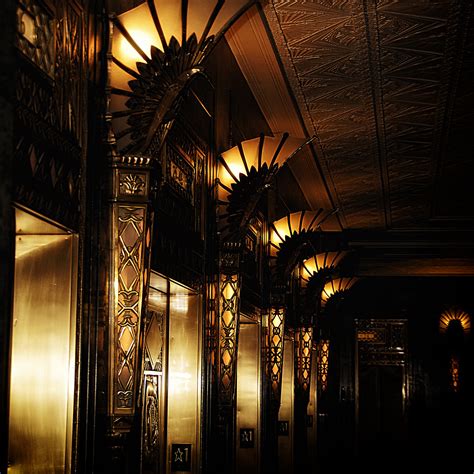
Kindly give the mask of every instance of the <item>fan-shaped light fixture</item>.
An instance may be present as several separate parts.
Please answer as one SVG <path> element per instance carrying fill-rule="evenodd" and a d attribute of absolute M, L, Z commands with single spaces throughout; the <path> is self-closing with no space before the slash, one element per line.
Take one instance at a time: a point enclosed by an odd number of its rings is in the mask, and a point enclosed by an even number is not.
<path fill-rule="evenodd" d="M 302 287 L 306 287 L 312 278 L 324 271 L 334 270 L 339 264 L 343 258 L 347 255 L 348 251 L 336 251 L 334 252 L 326 252 L 317 254 L 306 260 L 300 265 L 300 281 Z"/>
<path fill-rule="evenodd" d="M 276 256 L 281 248 L 291 239 L 299 235 L 308 234 L 316 231 L 329 216 L 332 215 L 334 211 L 319 209 L 316 211 L 302 211 L 292 213 L 276 221 L 271 224 L 270 242 L 271 244 L 270 251 L 272 256 Z"/>
<path fill-rule="evenodd" d="M 462 328 L 465 334 L 469 333 L 471 328 L 471 319 L 470 315 L 466 312 L 462 310 L 456 308 L 444 311 L 440 317 L 439 324 L 439 329 L 441 333 L 445 333 L 450 325 L 453 321 L 458 321 Z"/>
<path fill-rule="evenodd" d="M 349 290 L 359 279 L 355 277 L 343 277 L 339 278 L 333 279 L 326 283 L 322 291 L 321 296 L 321 306 L 324 307 L 330 298 L 337 293 L 343 292 Z"/>
<path fill-rule="evenodd" d="M 239 16 L 256 1 L 244 0 L 148 0 L 137 7 L 111 19 L 111 58 L 109 79 L 110 95 L 108 116 L 111 124 L 109 142 L 116 142 L 119 154 L 145 153 L 152 145 L 159 147 L 163 141 L 179 102 L 182 91 L 198 73 L 203 72 L 203 62 L 219 39 Z"/>
<path fill-rule="evenodd" d="M 218 191 L 220 226 L 219 230 L 225 236 L 234 236 L 244 233 L 264 192 L 270 185 L 279 167 L 292 157 L 306 144 L 313 140 L 298 139 L 290 137 L 287 133 L 273 137 L 266 136 L 262 134 L 257 138 L 244 141 L 221 154 L 218 159 Z"/>

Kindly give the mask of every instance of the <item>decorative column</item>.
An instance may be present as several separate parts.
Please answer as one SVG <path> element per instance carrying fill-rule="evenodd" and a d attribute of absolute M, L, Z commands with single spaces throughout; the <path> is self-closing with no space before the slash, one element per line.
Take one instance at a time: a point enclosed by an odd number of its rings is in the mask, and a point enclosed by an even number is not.
<path fill-rule="evenodd" d="M 110 203 L 110 233 L 109 306 L 109 370 L 108 395 L 109 433 L 114 438 L 121 438 L 131 430 L 140 390 L 141 358 L 141 329 L 149 275 L 149 256 L 152 221 L 150 214 L 149 196 L 150 192 L 150 159 L 142 156 L 123 156 L 112 159 L 112 197 Z"/>
<path fill-rule="evenodd" d="M 218 417 L 219 437 L 218 468 L 225 472 L 232 472 L 234 453 L 235 410 L 236 388 L 236 373 L 238 338 L 241 278 L 240 273 L 240 244 L 228 242 L 224 244 L 221 251 L 219 281 L 218 342 L 218 361 L 217 365 L 218 383 Z"/>

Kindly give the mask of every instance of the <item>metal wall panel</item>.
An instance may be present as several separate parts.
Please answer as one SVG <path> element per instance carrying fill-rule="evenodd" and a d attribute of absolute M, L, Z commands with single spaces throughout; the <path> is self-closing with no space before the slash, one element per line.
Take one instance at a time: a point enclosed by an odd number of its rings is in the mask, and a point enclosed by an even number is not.
<path fill-rule="evenodd" d="M 21 225 L 23 211 L 17 211 L 17 229 L 16 248 L 11 373 L 9 438 L 9 473 L 62 473 L 70 471 L 75 362 L 75 278 L 76 244 L 74 235 L 57 233 L 63 231 L 58 228 L 42 234 L 22 234 Z M 30 227 L 27 232 L 48 231 L 42 220 L 29 216 L 30 223 L 37 224 Z"/>
<path fill-rule="evenodd" d="M 293 448 L 294 412 L 294 341 L 285 337 L 284 344 L 282 383 L 281 403 L 278 418 L 280 428 L 283 423 L 287 423 L 288 430 L 283 435 L 280 430 L 278 441 L 278 472 L 281 474 L 293 474 Z"/>
<path fill-rule="evenodd" d="M 239 333 L 239 339 L 237 363 L 237 397 L 236 434 L 236 473 L 256 474 L 260 473 L 260 362 L 260 325 L 256 322 L 246 323 L 245 318 L 241 318 Z"/>

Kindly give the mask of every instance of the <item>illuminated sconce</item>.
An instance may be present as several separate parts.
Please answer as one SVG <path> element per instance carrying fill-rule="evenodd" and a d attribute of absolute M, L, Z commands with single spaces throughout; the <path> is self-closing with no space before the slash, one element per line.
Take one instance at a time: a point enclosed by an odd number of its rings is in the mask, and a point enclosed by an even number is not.
<path fill-rule="evenodd" d="M 329 351 L 330 341 L 326 339 L 319 341 L 317 351 L 317 369 L 318 387 L 321 392 L 327 391 L 328 379 Z"/>
<path fill-rule="evenodd" d="M 359 279 L 355 277 L 343 277 L 330 280 L 330 281 L 325 284 L 321 294 L 321 306 L 324 307 L 330 298 L 339 293 L 349 290 Z"/>
<path fill-rule="evenodd" d="M 306 287 L 311 280 L 313 278 L 317 275 L 334 270 L 339 264 L 343 258 L 347 255 L 348 251 L 337 251 L 333 252 L 326 252 L 317 254 L 306 260 L 300 265 L 300 279 L 302 287 Z"/>
<path fill-rule="evenodd" d="M 280 401 L 281 387 L 281 380 L 283 364 L 284 335 L 285 317 L 285 308 L 280 306 L 273 306 L 270 308 L 269 321 L 269 363 L 272 398 L 279 406 Z"/>
<path fill-rule="evenodd" d="M 220 278 L 219 315 L 219 361 L 218 365 L 219 385 L 219 395 L 221 403 L 225 405 L 231 405 L 234 398 L 236 366 L 237 352 L 238 321 L 239 317 L 240 279 L 239 274 L 233 273 L 221 273 Z"/>
<path fill-rule="evenodd" d="M 296 362 L 296 383 L 298 388 L 304 393 L 308 393 L 310 385 L 311 367 L 312 344 L 313 336 L 313 328 L 309 326 L 303 326 L 295 330 L 295 340 Z"/>
<path fill-rule="evenodd" d="M 459 309 L 449 309 L 442 313 L 439 323 L 439 329 L 441 333 L 445 333 L 450 325 L 454 322 L 459 322 L 464 334 L 469 334 L 471 327 L 471 319 L 469 314 Z"/>
<path fill-rule="evenodd" d="M 222 0 L 148 0 L 137 7 L 111 19 L 111 61 L 109 69 L 109 83 L 110 91 L 108 120 L 111 126 L 109 140 L 111 144 L 115 143 L 120 154 L 143 153 L 159 150 L 177 112 L 182 94 L 196 75 L 203 72 L 203 63 L 219 39 L 239 16 L 256 1 L 238 0 L 226 2 Z"/>
<path fill-rule="evenodd" d="M 281 165 L 292 157 L 306 144 L 313 140 L 295 139 L 286 134 L 279 136 L 272 137 L 261 135 L 257 138 L 244 141 L 220 155 L 218 161 L 218 191 L 220 226 L 220 230 L 225 240 L 238 240 L 242 238 L 264 193 L 270 186 L 276 173 Z"/>
<path fill-rule="evenodd" d="M 303 259 L 308 256 L 308 244 L 311 238 L 321 225 L 334 212 L 320 209 L 316 211 L 303 211 L 292 213 L 272 223 L 270 235 L 270 256 L 276 259 L 276 267 L 280 277 L 285 282 L 296 265 Z"/>

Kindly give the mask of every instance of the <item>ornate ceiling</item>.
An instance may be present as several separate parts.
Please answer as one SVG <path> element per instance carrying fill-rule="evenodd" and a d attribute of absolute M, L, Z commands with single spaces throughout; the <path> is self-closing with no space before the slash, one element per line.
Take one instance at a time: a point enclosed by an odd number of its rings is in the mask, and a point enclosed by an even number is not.
<path fill-rule="evenodd" d="M 342 229 L 367 258 L 361 268 L 378 267 L 378 274 L 412 274 L 415 268 L 421 274 L 474 274 L 473 244 L 474 212 L 471 183 L 474 173 L 474 31 L 473 6 L 469 0 L 267 0 L 260 11 L 247 14 L 226 37 L 262 109 L 274 131 L 293 126 L 294 132 L 317 136 L 313 152 L 292 162 L 289 167 L 291 178 L 284 178 L 290 196 L 292 186 L 299 185 L 311 209 L 318 205 L 338 207 L 338 220 L 330 230 Z M 278 66 L 283 78 L 276 80 Z M 290 97 L 285 96 L 284 85 Z"/>
<path fill-rule="evenodd" d="M 473 151 L 471 135 L 474 130 L 473 91 L 467 83 L 473 79 L 473 25 L 471 1 L 379 0 L 328 0 L 310 1 L 272 0 L 264 10 L 286 73 L 309 131 L 316 134 L 319 140 L 317 155 L 332 196 L 339 209 L 344 228 L 388 229 L 439 225 L 439 219 L 474 218 L 473 208 L 462 201 L 469 196 L 456 186 L 470 185 L 461 175 L 473 171 Z M 450 182 L 442 182 L 448 172 Z"/>

